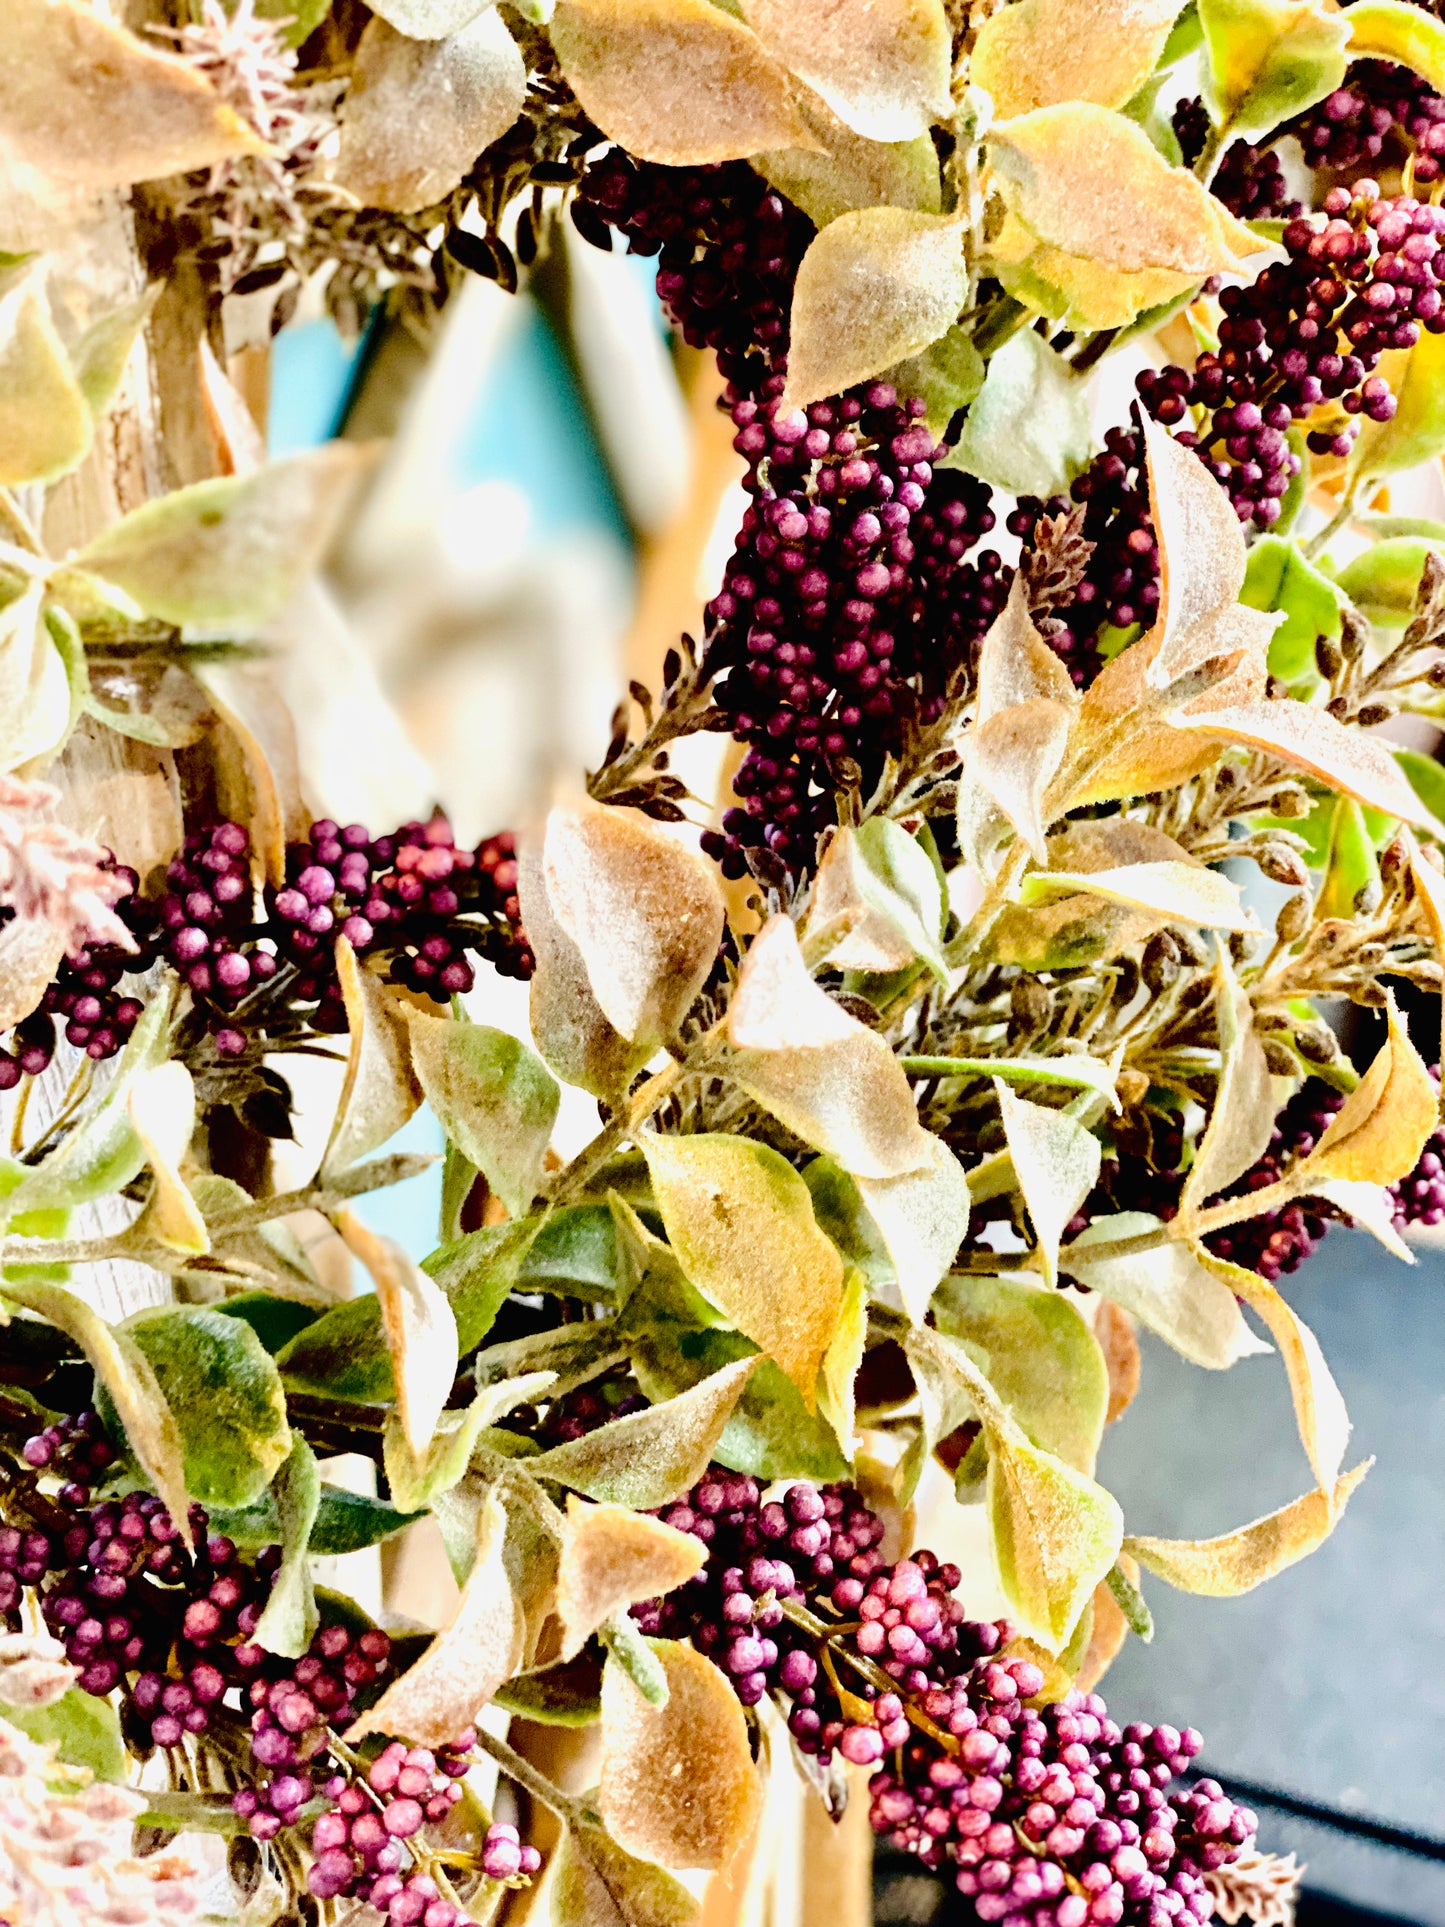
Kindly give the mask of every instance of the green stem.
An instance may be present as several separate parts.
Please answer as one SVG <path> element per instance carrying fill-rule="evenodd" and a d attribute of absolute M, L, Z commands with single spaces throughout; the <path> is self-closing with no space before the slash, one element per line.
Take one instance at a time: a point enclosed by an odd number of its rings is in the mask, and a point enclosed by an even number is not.
<path fill-rule="evenodd" d="M 489 1754 L 506 1775 L 544 1804 L 568 1825 L 595 1823 L 595 1817 L 584 1803 L 567 1795 L 506 1742 L 496 1737 L 482 1725 L 475 1729 L 477 1747 Z"/>
<path fill-rule="evenodd" d="M 1195 162 L 1193 171 L 1197 179 L 1207 187 L 1211 182 L 1222 158 L 1226 143 L 1232 130 L 1229 122 L 1217 127 L 1211 127 L 1200 154 Z"/>
<path fill-rule="evenodd" d="M 1336 514 L 1324 528 L 1302 545 L 1304 555 L 1312 560 L 1326 547 L 1330 540 L 1348 524 L 1353 517 L 1358 485 L 1358 478 L 1346 490 Z"/>

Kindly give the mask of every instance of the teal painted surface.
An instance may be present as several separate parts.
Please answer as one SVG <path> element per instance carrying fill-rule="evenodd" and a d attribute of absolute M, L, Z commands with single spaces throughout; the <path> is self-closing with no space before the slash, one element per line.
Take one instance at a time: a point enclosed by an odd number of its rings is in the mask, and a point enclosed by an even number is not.
<path fill-rule="evenodd" d="M 268 432 L 270 450 L 274 458 L 296 453 L 333 438 L 340 425 L 361 343 L 346 343 L 329 320 L 320 320 L 284 330 L 273 347 Z"/>

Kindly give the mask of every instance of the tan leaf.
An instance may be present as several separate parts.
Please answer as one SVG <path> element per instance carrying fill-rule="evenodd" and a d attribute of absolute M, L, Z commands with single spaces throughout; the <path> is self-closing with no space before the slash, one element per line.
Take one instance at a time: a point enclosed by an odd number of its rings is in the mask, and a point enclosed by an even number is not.
<path fill-rule="evenodd" d="M 407 1019 L 394 991 L 358 962 L 353 948 L 344 936 L 336 937 L 335 958 L 349 1025 L 348 1063 L 321 1172 L 323 1180 L 347 1168 L 385 1143 L 408 1121 L 422 1101 L 422 1092 L 412 1067 Z"/>
<path fill-rule="evenodd" d="M 728 1067 L 741 1085 L 803 1140 L 832 1156 L 855 1176 L 890 1178 L 921 1168 L 930 1156 L 929 1135 L 919 1123 L 914 1098 L 901 1066 L 885 1041 L 824 993 L 809 975 L 791 918 L 780 912 L 770 920 L 748 949 L 729 1010 L 729 1037 L 735 1053 Z"/>
<path fill-rule="evenodd" d="M 1218 1258 L 1201 1245 L 1195 1247 L 1196 1259 L 1257 1312 L 1273 1336 L 1287 1372 L 1300 1438 L 1320 1488 L 1326 1492 L 1334 1487 L 1352 1429 L 1345 1404 L 1314 1334 L 1273 1285 L 1253 1272 Z"/>
<path fill-rule="evenodd" d="M 893 1179 L 857 1179 L 858 1190 L 881 1235 L 893 1266 L 904 1309 L 914 1324 L 922 1324 L 935 1289 L 950 1268 L 968 1229 L 970 1206 L 967 1173 L 953 1152 L 939 1139 L 929 1134 L 929 1161 L 919 1169 Z"/>
<path fill-rule="evenodd" d="M 769 54 L 807 83 L 850 128 L 876 142 L 898 142 L 926 132 L 932 123 L 951 116 L 952 35 L 940 0 L 816 0 L 743 0 L 743 13 Z"/>
<path fill-rule="evenodd" d="M 997 115 L 1008 118 L 1067 101 L 1090 101 L 1109 108 L 1123 107 L 1149 79 L 1179 12 L 1178 0 L 1020 0 L 1020 4 L 1001 9 L 985 20 L 977 36 L 970 68 L 970 81 L 990 93 Z"/>
<path fill-rule="evenodd" d="M 91 444 L 92 422 L 89 407 L 50 315 L 38 279 L 31 274 L 0 301 L 0 486 L 49 482 L 78 464 Z M 0 104 L 5 83 L 0 78 Z"/>
<path fill-rule="evenodd" d="M 191 1075 L 183 1063 L 173 1060 L 138 1074 L 127 1092 L 127 1111 L 153 1173 L 154 1187 L 140 1222 L 145 1233 L 178 1252 L 195 1255 L 206 1253 L 211 1245 L 205 1222 L 177 1167 L 187 1154 L 195 1124 L 195 1093 Z"/>
<path fill-rule="evenodd" d="M 807 1408 L 814 1411 L 817 1374 L 837 1326 L 842 1301 L 842 1258 L 817 1225 L 806 1185 L 781 1155 L 767 1146 L 721 1133 L 674 1138 L 648 1132 L 641 1140 L 667 1236 L 689 1280 L 775 1361 L 796 1386 Z"/>
<path fill-rule="evenodd" d="M 721 1669 L 691 1646 L 674 1640 L 647 1642 L 667 1677 L 668 1697 L 664 1706 L 650 1707 L 614 1659 L 604 1669 L 601 1698 L 602 1760 L 598 1799 L 600 1812 L 613 1838 L 627 1850 L 670 1867 L 717 1870 L 726 1866 L 753 1829 L 761 1797 L 760 1782 L 752 1761 L 743 1709 Z"/>
<path fill-rule="evenodd" d="M 450 1622 L 345 1735 L 352 1744 L 373 1733 L 388 1734 L 433 1748 L 451 1743 L 471 1725 L 522 1661 L 525 1637 L 523 1618 L 507 1576 L 503 1556 L 508 1517 L 495 1492 L 489 1492 L 479 1512 L 475 1558 Z"/>
<path fill-rule="evenodd" d="M 1238 885 L 1221 873 L 1190 860 L 1147 862 L 1089 872 L 1036 872 L 1025 880 L 1018 899 L 1026 905 L 1080 893 L 1099 896 L 1126 907 L 1151 912 L 1164 919 L 1201 927 L 1238 931 L 1256 931 L 1258 923 L 1242 902 Z"/>
<path fill-rule="evenodd" d="M 1060 658 L 1040 633 L 1030 616 L 1026 584 L 1016 575 L 1003 610 L 990 626 L 979 649 L 975 717 L 981 724 L 1013 706 L 1044 697 L 1071 707 L 1079 701 L 1071 677 Z"/>
<path fill-rule="evenodd" d="M 1142 1360 L 1133 1319 L 1122 1307 L 1108 1298 L 1100 1302 L 1096 1313 L 1094 1331 L 1105 1359 L 1109 1385 L 1106 1425 L 1115 1423 L 1129 1407 L 1138 1392 L 1142 1374 Z"/>
<path fill-rule="evenodd" d="M 688 1390 L 643 1411 L 628 1414 L 530 1460 L 528 1470 L 597 1500 L 638 1511 L 656 1508 L 678 1497 L 702 1476 L 728 1420 L 759 1360 L 756 1354 L 726 1365 Z"/>
<path fill-rule="evenodd" d="M 1197 276 L 1164 269 L 1150 269 L 1131 274 L 1041 242 L 1014 213 L 1007 212 L 989 247 L 990 266 L 1008 292 L 1035 309 L 1072 328 L 1100 329 L 1125 327 L 1144 311 L 1165 305 L 1190 292 L 1197 284 Z"/>
<path fill-rule="evenodd" d="M 1350 1093 L 1311 1152 L 1291 1176 L 1302 1186 L 1321 1177 L 1384 1185 L 1398 1181 L 1414 1170 L 1439 1119 L 1439 1093 L 1410 1038 L 1392 998 L 1388 1005 L 1387 1039 L 1354 1091 Z"/>
<path fill-rule="evenodd" d="M 1315 1181 L 1310 1185 L 1311 1194 L 1326 1199 L 1346 1215 L 1357 1228 L 1364 1229 L 1401 1262 L 1413 1265 L 1417 1262 L 1416 1256 L 1394 1228 L 1396 1205 L 1393 1195 L 1385 1186 L 1365 1181 L 1326 1177 Z"/>
<path fill-rule="evenodd" d="M 799 408 L 880 374 L 939 339 L 955 321 L 968 293 L 960 223 L 954 216 L 936 216 L 893 207 L 875 207 L 842 214 L 821 231 L 807 250 L 796 276 L 791 315 L 787 383 L 783 407 Z"/>
<path fill-rule="evenodd" d="M 1055 1283 L 1060 1237 L 1097 1181 L 1101 1160 L 1100 1142 L 1087 1129 L 1063 1112 L 1018 1098 L 1003 1080 L 995 1078 L 994 1087 L 1000 1106 L 1009 1153 L 1032 1224 L 1046 1282 Z"/>
<path fill-rule="evenodd" d="M 891 972 L 904 968 L 918 957 L 944 982 L 950 973 L 940 945 L 944 917 L 943 884 L 926 850 L 895 821 L 876 816 L 857 829 L 843 825 L 830 840 L 814 880 L 808 923 L 809 932 L 826 932 L 832 924 L 847 934 L 828 940 L 828 961 L 833 968 Z"/>
<path fill-rule="evenodd" d="M 541 851 L 523 846 L 518 855 L 518 890 L 522 923 L 536 963 L 530 986 L 530 1027 L 539 1052 L 561 1080 L 615 1103 L 633 1075 L 652 1053 L 649 1044 L 634 1045 L 620 1035 L 604 1014 L 594 994 L 581 951 L 554 917 L 543 878 Z"/>
<path fill-rule="evenodd" d="M 1145 1567 L 1181 1590 L 1210 1597 L 1234 1597 L 1253 1589 L 1312 1552 L 1328 1537 L 1373 1460 L 1369 1460 L 1338 1479 L 1331 1492 L 1316 1490 L 1234 1532 L 1203 1541 L 1179 1541 L 1129 1536 L 1123 1546 Z"/>
<path fill-rule="evenodd" d="M 1215 1007 L 1222 1064 L 1210 1118 L 1182 1193 L 1179 1207 L 1184 1214 L 1226 1189 L 1261 1159 L 1273 1133 L 1275 1110 L 1270 1074 L 1262 1043 L 1255 1028 L 1252 1002 L 1236 979 L 1226 944 L 1219 944 L 1215 975 Z"/>
<path fill-rule="evenodd" d="M 1197 277 L 1238 271 L 1243 259 L 1271 247 L 1228 213 L 1186 168 L 1171 167 L 1136 123 L 1104 107 L 1080 102 L 1045 107 L 995 126 L 989 138 L 988 157 L 1003 199 L 1043 243 L 1124 272 L 1162 269 Z"/>
<path fill-rule="evenodd" d="M 442 39 L 411 39 L 377 17 L 368 22 L 357 48 L 342 115 L 340 147 L 331 176 L 363 205 L 409 214 L 435 204 L 456 187 L 482 151 L 513 126 L 526 92 L 526 72 L 521 53 L 494 6 L 487 6 L 467 24 Z"/>
<path fill-rule="evenodd" d="M 1194 1257 L 1185 1245 L 1175 1242 L 1138 1255 L 1088 1261 L 1089 1246 L 1131 1238 L 1159 1227 L 1159 1220 L 1146 1213 L 1131 1212 L 1097 1219 L 1060 1254 L 1060 1267 L 1089 1288 L 1122 1307 L 1193 1363 L 1209 1369 L 1226 1369 L 1242 1358 L 1264 1349 L 1242 1317 L 1234 1292 Z"/>
<path fill-rule="evenodd" d="M 372 1276 L 380 1306 L 382 1326 L 392 1363 L 396 1390 L 396 1406 L 405 1439 L 418 1463 L 422 1460 L 450 1394 L 458 1362 L 457 1325 L 449 1302 L 437 1284 L 391 1240 L 378 1235 L 350 1212 L 340 1211 L 334 1220 L 344 1242 Z"/>
<path fill-rule="evenodd" d="M 151 46 L 82 0 L 9 0 L 5 10 L 6 54 L 0 65 L 0 138 L 15 156 L 55 177 L 96 187 L 119 187 L 203 168 L 234 155 L 264 152 L 264 144 L 231 108 L 223 104 L 209 81 L 180 59 Z"/>
<path fill-rule="evenodd" d="M 706 1550 L 701 1541 L 649 1517 L 615 1505 L 592 1505 L 569 1495 L 566 1512 L 566 1527 L 559 1562 L 555 1608 L 562 1627 L 562 1660 L 575 1656 L 598 1627 L 620 1608 L 669 1593 L 693 1577 L 706 1562 Z"/>
<path fill-rule="evenodd" d="M 716 961 L 725 919 L 724 901 L 715 868 L 637 811 L 584 802 L 550 811 L 542 844 L 545 884 L 556 920 L 581 953 L 599 1008 L 624 1039 L 651 1048 L 671 1037 L 696 998 Z"/>
<path fill-rule="evenodd" d="M 1243 530 L 1227 493 L 1192 449 L 1186 448 L 1142 410 L 1150 493 L 1150 510 L 1159 546 L 1161 571 L 1159 616 L 1149 639 L 1154 652 L 1148 670 L 1150 685 L 1160 689 L 1205 661 L 1225 653 L 1214 637 L 1217 620 L 1235 607 L 1245 579 L 1247 556 Z"/>
<path fill-rule="evenodd" d="M 689 165 L 744 158 L 770 148 L 815 146 L 816 142 L 793 105 L 787 75 L 766 53 L 749 26 L 707 0 L 559 0 L 549 28 L 551 41 L 568 80 L 590 117 L 612 138 L 640 158 L 668 165 Z"/>
<path fill-rule="evenodd" d="M 845 1282 L 842 1308 L 834 1335 L 823 1361 L 821 1399 L 823 1410 L 836 1435 L 845 1458 L 852 1462 L 855 1450 L 855 1380 L 862 1361 L 867 1333 L 867 1282 L 861 1270 L 850 1271 Z"/>
<path fill-rule="evenodd" d="M 1071 709 L 1054 700 L 1042 699 L 1017 704 L 980 725 L 964 740 L 965 774 L 987 794 L 1013 826 L 1038 861 L 1045 860 L 1048 825 L 1043 816 L 1044 794 L 1061 764 L 1070 733 Z"/>
<path fill-rule="evenodd" d="M 1178 730 L 1204 733 L 1220 740 L 1267 752 L 1367 806 L 1445 837 L 1445 831 L 1419 799 L 1380 737 L 1356 727 L 1346 727 L 1321 708 L 1288 698 L 1224 707 L 1171 710 L 1167 721 Z"/>
<path fill-rule="evenodd" d="M 0 930 L 0 1030 L 8 1030 L 36 1009 L 54 977 L 65 951 L 65 932 L 51 923 L 27 918 L 14 918 Z"/>

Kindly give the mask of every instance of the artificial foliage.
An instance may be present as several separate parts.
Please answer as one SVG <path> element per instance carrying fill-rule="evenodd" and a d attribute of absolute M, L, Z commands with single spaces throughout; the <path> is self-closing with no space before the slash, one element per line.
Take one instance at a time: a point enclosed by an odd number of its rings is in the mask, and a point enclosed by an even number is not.
<path fill-rule="evenodd" d="M 1322 1349 L 1280 1286 L 1332 1223 L 1351 1222 L 1408 1261 L 1411 1230 L 1445 1218 L 1435 1004 L 1445 952 L 1445 777 L 1394 725 L 1445 708 L 1445 524 L 1430 518 L 1445 441 L 1445 23 L 1408 0 L 415 0 L 110 12 L 92 0 L 10 0 L 0 94 L 6 220 L 35 239 L 0 260 L 0 1069 L 11 1147 L 0 1168 L 0 1911 L 8 1921 L 458 1922 L 533 1919 L 539 1885 L 558 1927 L 684 1927 L 709 1875 L 743 1881 L 769 1779 L 797 1772 L 834 1815 L 864 1800 L 874 1829 L 1002 1927 L 1179 1927 L 1290 1920 L 1300 1875 L 1201 1767 L 1193 1728 L 1114 1722 L 1097 1685 L 1161 1585 L 1229 1600 L 1304 1557 L 1337 1528 L 1366 1469 Z M 340 825 L 299 784 L 266 663 L 373 459 L 344 441 L 267 465 L 221 364 L 322 301 L 342 326 L 426 328 L 467 273 L 515 287 L 566 242 L 648 256 L 675 336 L 714 359 L 747 499 L 716 593 L 551 808 L 467 848 L 445 820 Z M 1097 1450 L 1140 1381 L 1139 1325 L 1211 1371 L 1263 1350 L 1299 1424 L 1302 1496 L 1215 1539 L 1163 1540 L 1098 1483 Z M 437 1523 L 460 1593 L 439 1632 L 381 1623 L 316 1580 L 313 1561 L 391 1540 Z M 356 1203 L 424 1166 L 386 1145 L 424 1103 L 448 1140 L 436 1248 L 418 1265 Z M 273 1178 L 302 1055 L 345 1061 L 336 1112 L 300 1189 Z M 167 804 L 104 841 L 101 781 L 121 770 Z M 372 1288 L 346 1298 L 295 1231 L 324 1218 Z M 530 982 L 529 1037 L 479 1022 L 495 972 Z M 695 795 L 686 738 L 732 738 L 725 797 Z M 592 1136 L 569 1160 L 552 1148 L 564 1084 L 596 1106 Z M 534 1758 L 538 1724 L 571 1731 L 581 1790 Z M 101 1316 L 96 1280 L 157 1282 L 128 1317 Z M 913 1541 L 921 1504 L 973 1567 Z M 339 1453 L 372 1461 L 372 1495 L 327 1477 Z M 181 340 L 189 413 L 165 386 Z"/>

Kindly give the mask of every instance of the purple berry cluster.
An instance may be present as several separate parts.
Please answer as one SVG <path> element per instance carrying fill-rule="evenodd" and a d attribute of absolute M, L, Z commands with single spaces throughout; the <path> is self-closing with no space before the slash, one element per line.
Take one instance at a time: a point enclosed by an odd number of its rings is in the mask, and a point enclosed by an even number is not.
<path fill-rule="evenodd" d="M 328 1752 L 332 1731 L 351 1723 L 356 1693 L 375 1684 L 390 1662 L 390 1639 L 378 1629 L 355 1635 L 344 1626 L 326 1626 L 316 1634 L 307 1653 L 292 1665 L 280 1664 L 258 1644 L 248 1641 L 234 1648 L 234 1663 L 249 1680 L 245 1695 L 250 1708 L 250 1747 L 253 1761 L 263 1774 L 274 1775 L 235 1795 L 253 1838 L 270 1839 L 282 1826 L 293 1825 L 313 1791 L 313 1773 L 325 1777 L 336 1770 Z"/>
<path fill-rule="evenodd" d="M 1098 1696 L 1071 1693 L 1052 1705 L 1036 1706 L 1044 1675 L 1032 1661 L 1010 1653 L 1008 1625 L 971 1622 L 954 1594 L 961 1575 L 925 1550 L 889 1564 L 880 1549 L 885 1528 L 850 1486 L 792 1485 L 780 1500 L 763 1503 L 756 1480 L 713 1467 L 692 1491 L 657 1515 L 707 1546 L 705 1569 L 678 1591 L 634 1611 L 643 1632 L 689 1639 L 723 1668 L 745 1706 L 771 1694 L 786 1703 L 789 1727 L 801 1751 L 877 1768 L 870 1783 L 872 1824 L 890 1843 L 936 1869 L 948 1867 L 980 1919 L 1018 1927 L 1201 1927 L 1213 1912 L 1203 1875 L 1234 1857 L 1255 1833 L 1255 1816 L 1229 1802 L 1212 1781 L 1169 1792 L 1201 1746 L 1196 1732 L 1113 1723 Z"/>
<path fill-rule="evenodd" d="M 1363 61 L 1352 66 L 1348 82 L 1280 131 L 1298 138 L 1307 166 L 1314 170 L 1352 177 L 1366 170 L 1371 170 L 1392 145 L 1405 149 L 1415 184 L 1428 185 L 1440 178 L 1445 158 L 1445 99 L 1407 67 L 1379 61 Z"/>
<path fill-rule="evenodd" d="M 1050 639 L 1068 665 L 1077 685 L 1085 686 L 1100 665 L 1096 633 L 1105 622 L 1121 630 L 1152 622 L 1160 600 L 1158 547 L 1150 515 L 1142 436 L 1136 428 L 1113 427 L 1106 432 L 1103 449 L 1071 486 L 1069 495 L 1045 502 L 1023 497 L 1008 518 L 1007 529 L 1027 543 L 1040 516 L 1066 513 L 1072 505 L 1084 505 L 1083 536 L 1093 547 L 1071 602 L 1054 613 L 1065 634 Z"/>
<path fill-rule="evenodd" d="M 144 1006 L 120 982 L 163 959 L 177 970 L 221 1058 L 244 1057 L 258 1032 L 271 1041 L 287 1041 L 301 1029 L 345 1031 L 346 1017 L 334 960 L 335 937 L 344 933 L 358 953 L 385 957 L 391 979 L 442 1002 L 474 985 L 470 953 L 487 957 L 506 975 L 528 977 L 534 965 L 519 923 L 515 846 L 510 834 L 494 836 L 472 849 L 457 847 L 446 819 L 438 817 L 375 839 L 361 826 L 318 820 L 306 841 L 287 849 L 287 884 L 258 898 L 248 832 L 237 822 L 221 822 L 192 833 L 166 873 L 164 894 L 154 903 L 139 896 L 135 875 L 116 910 L 133 934 L 135 950 L 88 950 L 64 961 L 36 1013 L 14 1028 L 11 1052 L 0 1050 L 0 1091 L 47 1068 L 56 1046 L 59 1019 L 67 1042 L 101 1060 L 114 1054 L 127 1040 Z"/>
<path fill-rule="evenodd" d="M 1281 162 L 1272 149 L 1237 139 L 1225 150 L 1210 184 L 1211 192 L 1241 220 L 1264 220 L 1297 213 L 1300 205 L 1291 199 Z M 1181 99 L 1172 116 L 1172 124 L 1185 164 L 1192 167 L 1203 151 L 1211 129 L 1210 117 L 1201 98 Z"/>
<path fill-rule="evenodd" d="M 911 719 L 932 720 L 952 671 L 963 661 L 1007 597 L 1008 573 L 993 550 L 964 561 L 995 523 L 989 489 L 975 478 L 935 467 L 946 451 L 921 420 L 925 407 L 878 381 L 786 415 L 781 411 L 792 283 L 813 226 L 745 165 L 673 170 L 640 164 L 614 149 L 588 172 L 573 211 L 583 232 L 598 239 L 619 228 L 635 252 L 659 255 L 658 293 L 688 342 L 717 351 L 750 499 L 722 587 L 707 609 L 705 663 L 718 675 L 717 700 L 748 752 L 734 783 L 740 802 L 705 841 L 728 875 L 743 875 L 750 850 L 766 850 L 795 872 L 812 866 L 820 831 L 835 819 L 836 789 L 876 771 Z"/>

